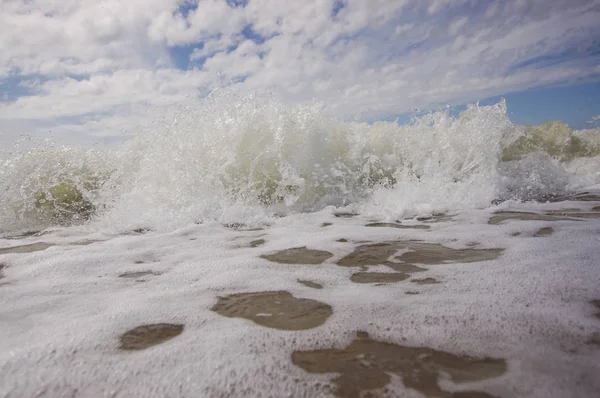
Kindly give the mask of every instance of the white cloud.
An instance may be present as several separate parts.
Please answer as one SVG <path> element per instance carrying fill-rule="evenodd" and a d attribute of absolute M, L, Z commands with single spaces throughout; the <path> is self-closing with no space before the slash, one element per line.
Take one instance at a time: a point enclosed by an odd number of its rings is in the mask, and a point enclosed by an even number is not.
<path fill-rule="evenodd" d="M 400 24 L 395 27 L 394 34 L 397 36 L 402 34 L 411 30 L 414 26 L 413 24 Z"/>
<path fill-rule="evenodd" d="M 12 119 L 45 119 L 55 117 L 67 117 L 104 112 L 116 107 L 142 103 L 153 104 L 165 104 L 177 102 L 189 95 L 195 95 L 198 89 L 205 86 L 209 79 L 205 73 L 196 70 L 186 71 L 181 71 L 173 69 L 164 69 L 156 71 L 128 69 L 104 75 L 96 75 L 84 80 L 78 80 L 71 78 L 65 78 L 49 81 L 39 86 L 40 95 L 22 97 L 11 103 L 0 105 L 0 114 L 8 116 Z"/>
<path fill-rule="evenodd" d="M 168 9 L 162 11 L 158 17 L 151 20 L 148 32 L 151 39 L 159 41 L 165 39 L 169 46 L 193 43 L 218 35 L 228 37 L 238 34 L 247 23 L 247 11 L 241 7 L 230 7 L 224 0 L 205 0 L 198 3 L 197 7 L 186 16 Z"/>
<path fill-rule="evenodd" d="M 468 16 L 464 16 L 457 19 L 450 24 L 448 28 L 448 33 L 452 36 L 456 36 L 457 34 L 461 29 L 468 21 Z"/>
<path fill-rule="evenodd" d="M 334 0 L 302 1 L 249 0 L 247 6 L 236 6 L 223 0 L 201 0 L 196 8 L 189 0 L 46 0 L 18 1 L 0 2 L 0 80 L 17 82 L 0 105 L 0 132 L 16 135 L 26 129 L 39 133 L 50 128 L 67 134 L 100 133 L 135 125 L 146 108 L 174 105 L 189 96 L 204 95 L 216 87 L 227 86 L 240 94 L 269 89 L 288 102 L 320 100 L 341 117 L 394 114 L 449 103 L 459 103 L 517 90 L 600 75 L 598 57 L 584 52 L 600 34 L 600 11 L 595 0 L 575 0 L 571 2 L 507 1 L 504 7 L 484 6 L 473 0 L 348 0 L 333 16 Z M 575 48 L 584 48 L 583 53 L 557 61 L 553 58 Z M 184 64 L 194 68 L 182 71 L 175 66 Z"/>
<path fill-rule="evenodd" d="M 432 15 L 440 12 L 449 7 L 453 5 L 456 6 L 461 5 L 465 3 L 468 3 L 473 0 L 430 0 L 427 9 L 428 14 Z"/>
<path fill-rule="evenodd" d="M 0 25 L 2 29 L 0 35 L 0 76 L 15 73 L 26 75 L 32 74 L 51 75 L 82 74 L 92 74 L 125 68 L 154 67 L 156 63 L 167 58 L 166 47 L 161 43 L 153 42 L 147 33 L 148 26 L 154 16 L 162 10 L 170 10 L 176 3 L 158 0 L 141 1 L 133 0 L 124 2 L 112 0 L 43 0 L 41 1 L 9 1 L 0 3 Z"/>
<path fill-rule="evenodd" d="M 496 1 L 491 3 L 490 3 L 484 15 L 486 19 L 488 19 L 494 17 L 497 13 L 499 9 L 499 7 L 501 3 Z"/>

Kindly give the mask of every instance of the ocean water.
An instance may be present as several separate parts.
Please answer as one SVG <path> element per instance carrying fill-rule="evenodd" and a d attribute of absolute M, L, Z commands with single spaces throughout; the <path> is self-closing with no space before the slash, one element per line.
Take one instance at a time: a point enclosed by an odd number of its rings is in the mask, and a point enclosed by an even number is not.
<path fill-rule="evenodd" d="M 317 104 L 289 107 L 271 98 L 237 98 L 219 92 L 208 100 L 181 105 L 121 146 L 88 148 L 25 140 L 1 151 L 0 166 L 0 397 L 358 397 L 362 395 L 381 397 L 596 397 L 600 395 L 600 143 L 599 130 L 574 131 L 556 121 L 538 126 L 516 126 L 509 121 L 504 103 L 483 107 L 473 105 L 456 118 L 443 111 L 418 118 L 406 126 L 385 122 L 370 124 L 341 122 Z"/>
<path fill-rule="evenodd" d="M 409 126 L 384 121 L 371 124 L 343 122 L 329 115 L 321 104 L 287 107 L 271 97 L 236 97 L 228 93 L 217 93 L 209 99 L 181 105 L 156 120 L 152 127 L 138 132 L 127 144 L 114 148 L 85 148 L 54 144 L 48 141 L 20 143 L 0 153 L 0 224 L 4 230 L 39 229 L 54 225 L 76 224 L 89 220 L 100 228 L 169 230 L 198 222 L 240 223 L 256 225 L 284 215 L 320 210 L 328 206 L 345 207 L 350 211 L 378 218 L 392 220 L 462 209 L 489 207 L 495 200 L 538 200 L 600 185 L 600 130 L 573 131 L 563 124 L 555 122 L 533 127 L 517 126 L 509 121 L 504 102 L 487 107 L 472 105 L 458 117 L 452 117 L 446 112 L 438 112 L 414 119 Z"/>

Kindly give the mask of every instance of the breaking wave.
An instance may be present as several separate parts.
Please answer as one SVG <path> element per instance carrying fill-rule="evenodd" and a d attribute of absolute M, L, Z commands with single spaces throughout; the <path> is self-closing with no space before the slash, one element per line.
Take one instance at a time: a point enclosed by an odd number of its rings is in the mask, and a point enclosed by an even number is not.
<path fill-rule="evenodd" d="M 124 230 L 136 228 L 170 229 L 201 221 L 257 223 L 279 215 L 318 210 L 330 205 L 349 206 L 355 211 L 381 218 L 401 218 L 459 209 L 488 207 L 494 200 L 537 200 L 600 184 L 600 130 L 573 131 L 564 124 L 552 122 L 532 127 L 514 125 L 508 120 L 505 102 L 490 106 L 471 105 L 456 118 L 444 110 L 416 118 L 408 126 L 392 122 L 361 123 L 344 122 L 328 114 L 321 104 L 287 106 L 272 98 L 250 97 L 240 98 L 228 93 L 217 93 L 209 98 L 178 107 L 169 118 L 164 117 L 118 148 L 82 148 L 42 142 L 25 149 L 14 148 L 0 153 L 0 229 L 18 229 L 87 222 Z"/>

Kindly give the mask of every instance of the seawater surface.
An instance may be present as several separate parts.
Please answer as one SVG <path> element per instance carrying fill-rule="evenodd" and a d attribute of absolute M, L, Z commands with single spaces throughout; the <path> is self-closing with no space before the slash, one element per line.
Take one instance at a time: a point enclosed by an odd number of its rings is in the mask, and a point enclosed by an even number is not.
<path fill-rule="evenodd" d="M 220 93 L 206 100 L 184 105 L 118 148 L 88 148 L 44 143 L 20 143 L 0 154 L 0 396 L 5 397 L 238 397 L 561 397 L 600 397 L 600 249 L 599 130 L 574 131 L 558 121 L 531 127 L 511 124 L 504 103 L 486 107 L 472 106 L 456 118 L 443 111 L 418 118 L 405 127 L 388 121 L 370 124 L 341 122 L 318 105 L 288 107 L 271 98 L 238 98 Z"/>
<path fill-rule="evenodd" d="M 598 190 L 559 201 L 543 203 L 507 201 L 485 209 L 455 210 L 442 216 L 374 224 L 370 216 L 340 212 L 333 208 L 275 218 L 259 229 L 208 221 L 167 231 L 137 230 L 122 233 L 97 229 L 94 223 L 57 228 L 0 240 L 0 397 L 132 397 L 367 397 L 558 397 L 565 398 L 598 397 L 600 390 L 600 271 L 598 267 L 600 219 Z M 399 225 L 430 227 L 401 229 Z"/>
<path fill-rule="evenodd" d="M 427 216 L 454 210 L 489 207 L 494 201 L 544 199 L 600 185 L 600 130 L 573 131 L 558 121 L 532 127 L 514 125 L 509 121 L 504 101 L 491 106 L 472 105 L 456 118 L 443 111 L 416 118 L 408 125 L 386 122 L 365 123 L 345 122 L 329 115 L 322 105 L 287 106 L 270 97 L 236 97 L 228 93 L 218 93 L 207 99 L 181 105 L 121 146 L 113 148 L 87 148 L 41 142 L 3 150 L 0 155 L 0 229 L 6 231 L 39 230 L 50 226 L 86 223 L 94 228 L 124 231 L 138 229 L 171 230 L 199 222 L 215 221 L 225 224 L 262 225 L 280 216 L 320 210 L 328 206 L 346 207 L 346 212 L 363 214 L 378 220 L 392 221 L 408 217 Z"/>

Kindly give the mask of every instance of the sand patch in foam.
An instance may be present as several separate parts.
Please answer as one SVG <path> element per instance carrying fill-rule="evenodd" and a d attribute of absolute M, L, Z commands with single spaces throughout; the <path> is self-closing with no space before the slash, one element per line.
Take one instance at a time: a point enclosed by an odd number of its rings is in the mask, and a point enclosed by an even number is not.
<path fill-rule="evenodd" d="M 415 229 L 426 230 L 431 228 L 430 226 L 426 225 L 406 225 L 398 223 L 392 223 L 374 222 L 376 223 L 371 223 L 364 225 L 367 227 L 384 227 L 402 229 Z"/>
<path fill-rule="evenodd" d="M 434 278 L 430 277 L 426 278 L 420 279 L 412 279 L 411 282 L 414 283 L 421 285 L 436 284 L 440 284 L 441 282 Z"/>
<path fill-rule="evenodd" d="M 185 325 L 179 324 L 158 323 L 160 324 L 156 324 L 142 325 L 128 331 L 120 336 L 120 349 L 125 350 L 141 350 L 160 344 L 181 334 Z"/>
<path fill-rule="evenodd" d="M 265 244 L 267 242 L 263 239 L 256 239 L 258 240 L 254 240 L 249 243 L 250 247 L 253 248 L 260 246 Z"/>
<path fill-rule="evenodd" d="M 392 273 L 370 272 L 359 272 L 353 274 L 350 279 L 352 282 L 357 283 L 367 284 L 376 283 L 394 283 L 402 281 L 408 279 L 411 275 L 404 273 Z"/>
<path fill-rule="evenodd" d="M 426 269 L 409 264 L 405 264 L 389 261 L 390 257 L 397 253 L 400 250 L 406 248 L 410 243 L 416 243 L 412 241 L 386 242 L 367 244 L 357 246 L 353 252 L 347 255 L 338 261 L 336 265 L 347 267 L 366 267 L 380 265 L 385 265 L 399 272 L 409 273 L 426 271 Z"/>
<path fill-rule="evenodd" d="M 429 265 L 453 263 L 468 263 L 492 260 L 498 258 L 504 250 L 499 248 L 489 249 L 452 249 L 439 244 L 425 243 L 417 241 L 400 241 L 396 242 L 385 242 L 358 246 L 355 250 L 338 261 L 337 265 L 349 267 L 365 267 L 377 265 L 385 265 L 397 271 L 409 273 L 427 270 L 412 264 L 425 264 Z M 390 257 L 402 249 L 409 251 L 394 257 L 398 262 L 389 261 Z"/>
<path fill-rule="evenodd" d="M 45 250 L 50 247 L 55 245 L 47 243 L 40 242 L 36 243 L 30 244 L 5 248 L 0 248 L 0 254 L 19 253 L 19 254 Z"/>
<path fill-rule="evenodd" d="M 504 249 L 497 248 L 491 249 L 453 249 L 438 244 L 424 243 L 412 243 L 406 247 L 411 250 L 395 257 L 397 259 L 404 262 L 411 263 L 434 265 L 435 264 L 460 263 L 469 263 L 493 260 L 497 258 L 503 253 Z"/>
<path fill-rule="evenodd" d="M 312 299 L 298 298 L 285 291 L 239 293 L 220 298 L 211 310 L 226 317 L 236 317 L 250 320 L 259 325 L 282 330 L 302 330 L 314 328 L 323 324 L 334 313 L 330 305 Z"/>
<path fill-rule="evenodd" d="M 239 223 L 235 222 L 234 223 L 230 223 L 224 224 L 224 227 L 238 231 L 260 231 L 265 229 L 262 227 L 254 227 L 243 223 Z"/>
<path fill-rule="evenodd" d="M 13 235 L 9 235 L 1 237 L 2 239 L 13 240 L 18 240 L 30 237 L 39 237 L 50 233 L 53 231 L 41 230 L 32 230 Z"/>
<path fill-rule="evenodd" d="M 372 339 L 364 332 L 358 332 L 357 338 L 344 349 L 327 349 L 308 351 L 294 351 L 291 362 L 310 373 L 337 373 L 341 374 L 332 380 L 337 387 L 334 393 L 340 397 L 357 398 L 364 392 L 385 387 L 391 380 L 390 372 L 399 375 L 406 387 L 414 389 L 429 397 L 480 398 L 493 396 L 481 391 L 448 392 L 441 388 L 438 382 L 440 373 L 447 373 L 455 384 L 478 381 L 499 377 L 507 371 L 507 365 L 504 359 L 486 358 L 475 358 L 468 356 L 461 356 L 425 347 L 411 347 L 377 341 Z"/>
<path fill-rule="evenodd" d="M 600 217 L 600 213 L 588 212 L 549 212 L 545 214 L 552 215 L 557 215 L 571 217 L 575 218 L 592 219 L 599 219 Z"/>
<path fill-rule="evenodd" d="M 441 213 L 439 214 L 434 214 L 431 216 L 427 216 L 417 217 L 416 220 L 421 222 L 428 223 L 436 223 L 443 222 L 454 221 L 454 215 L 450 215 Z"/>
<path fill-rule="evenodd" d="M 118 276 L 121 278 L 130 278 L 132 279 L 150 275 L 156 276 L 161 275 L 161 273 L 152 271 L 140 271 L 136 272 L 129 272 L 123 273 Z"/>
<path fill-rule="evenodd" d="M 493 225 L 497 225 L 509 220 L 536 221 L 577 221 L 577 219 L 569 217 L 550 215 L 546 214 L 542 214 L 527 212 L 505 211 L 494 212 L 495 215 L 488 220 L 488 224 Z"/>
<path fill-rule="evenodd" d="M 306 280 L 297 280 L 297 282 L 311 288 L 316 289 L 322 289 L 323 287 L 324 286 L 320 284 L 312 281 Z"/>
<path fill-rule="evenodd" d="M 552 227 L 542 227 L 544 228 L 540 228 L 534 235 L 534 237 L 543 237 L 550 236 L 552 235 L 554 231 Z"/>
<path fill-rule="evenodd" d="M 315 265 L 320 264 L 333 256 L 333 254 L 329 252 L 320 250 L 307 249 L 306 247 L 300 247 L 298 248 L 293 248 L 287 249 L 270 254 L 262 255 L 260 257 L 270 261 L 285 264 L 308 264 Z"/>
<path fill-rule="evenodd" d="M 359 214 L 353 213 L 335 213 L 334 216 L 338 218 L 351 218 L 356 216 Z"/>

